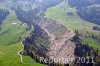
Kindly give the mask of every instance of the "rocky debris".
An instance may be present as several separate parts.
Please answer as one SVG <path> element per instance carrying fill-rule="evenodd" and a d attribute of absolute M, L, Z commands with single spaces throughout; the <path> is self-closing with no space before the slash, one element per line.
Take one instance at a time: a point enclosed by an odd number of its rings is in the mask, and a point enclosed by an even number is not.
<path fill-rule="evenodd" d="M 42 17 L 40 19 L 35 22 L 34 23 L 36 24 L 34 28 L 34 30 L 31 37 L 26 38 L 24 42 L 24 50 L 29 51 L 27 52 L 31 51 L 29 52 L 34 52 L 41 57 L 45 57 L 46 59 L 46 57 L 51 59 L 55 59 L 68 58 L 75 58 L 74 54 L 75 46 L 74 42 L 71 41 L 71 40 L 75 35 L 72 31 L 62 24 L 62 22 L 58 22 L 48 18 Z M 64 62 L 59 62 L 62 63 Z"/>

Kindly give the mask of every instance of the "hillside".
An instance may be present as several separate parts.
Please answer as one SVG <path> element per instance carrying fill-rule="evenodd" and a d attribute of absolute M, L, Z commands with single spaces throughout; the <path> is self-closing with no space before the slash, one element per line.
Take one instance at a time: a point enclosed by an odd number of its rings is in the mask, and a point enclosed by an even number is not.
<path fill-rule="evenodd" d="M 46 13 L 45 13 L 47 17 L 55 20 L 62 20 L 63 21 L 65 26 L 67 26 L 74 31 L 78 30 L 81 35 L 83 34 L 83 37 L 86 37 L 83 39 L 84 43 L 88 43 L 89 45 L 99 49 L 98 45 L 99 47 L 99 42 L 98 42 L 90 37 L 89 35 L 93 34 L 98 36 L 99 39 L 100 33 L 99 35 L 99 31 L 97 31 L 93 30 L 94 25 L 95 26 L 100 26 L 92 23 L 88 23 L 90 22 L 84 20 L 79 17 L 79 15 L 77 15 L 77 12 L 75 8 L 71 8 L 68 4 L 67 2 L 63 2 L 62 3 L 54 7 L 49 8 Z M 72 13 L 74 15 L 68 15 L 68 13 Z M 93 40 L 91 43 L 90 40 Z M 89 41 L 87 40 L 90 39 Z M 66 4 L 67 3 L 67 6 Z"/>
<path fill-rule="evenodd" d="M 91 47 L 88 46 L 90 45 L 86 45 L 82 43 L 80 38 L 79 38 L 78 34 L 74 35 L 76 34 L 68 28 L 69 27 L 64 26 L 63 21 L 56 21 L 42 16 L 37 19 L 39 20 L 33 21 L 34 26 L 34 30 L 29 37 L 28 37 L 23 41 L 24 47 L 24 52 L 20 53 L 23 55 L 28 55 L 32 58 L 36 60 L 37 62 L 50 65 L 51 66 L 53 66 L 55 64 L 65 64 L 65 65 L 67 64 L 72 65 L 72 63 L 76 62 L 77 61 L 77 57 L 90 57 L 90 61 L 89 61 L 90 63 L 89 64 L 83 63 L 84 64 L 80 63 L 75 63 L 74 65 L 89 65 L 94 64 L 91 61 L 91 54 L 93 58 L 94 56 L 94 62 L 97 56 L 98 56 L 98 52 L 96 51 L 99 51 Z M 54 62 L 49 63 L 49 60 L 46 61 L 48 62 L 45 62 L 45 58 L 48 59 L 50 59 Z M 61 59 L 63 58 L 64 60 L 65 58 L 69 60 L 65 62 L 65 61 Z M 40 61 L 41 56 L 43 59 L 44 57 L 44 61 Z M 59 61 L 55 61 L 55 59 L 58 60 L 59 58 Z"/>
<path fill-rule="evenodd" d="M 85 20 L 93 23 L 98 24 L 100 25 L 100 21 L 99 16 L 100 18 L 100 1 L 98 0 L 82 0 L 84 1 L 77 0 L 73 1 L 75 0 L 69 0 L 69 2 L 68 2 L 71 7 L 76 7 L 77 8 L 77 12 L 80 17 Z"/>
<path fill-rule="evenodd" d="M 0 66 L 28 66 L 26 65 L 32 66 L 36 66 L 34 65 L 40 66 L 44 66 L 42 65 L 37 63 L 32 59 L 28 56 L 23 56 L 23 62 L 26 63 L 28 64 L 23 65 L 25 64 L 21 63 L 21 60 L 19 55 L 18 54 L 19 51 L 23 48 L 21 44 L 21 42 L 23 39 L 23 38 L 28 36 L 30 32 L 31 31 L 26 31 L 26 27 L 28 26 L 21 24 L 21 21 L 18 20 L 14 11 L 11 11 L 9 15 L 4 19 L 6 20 L 3 20 L 1 28 L 2 28 L 0 31 Z"/>
<path fill-rule="evenodd" d="M 69 5 L 72 7 L 88 7 L 86 6 L 96 5 L 100 4 L 100 0 L 81 0 L 83 1 L 77 0 L 68 0 Z"/>
<path fill-rule="evenodd" d="M 100 51 L 100 27 L 99 23 L 100 19 L 99 20 L 100 15 L 100 11 L 99 13 L 100 7 L 100 1 L 98 0 L 63 0 L 65 1 L 61 0 L 0 0 L 0 66 L 48 66 L 69 66 L 67 65 L 76 66 L 97 66 L 100 62 L 100 55 L 99 57 Z M 77 57 L 87 58 L 87 56 L 89 61 L 88 65 L 87 63 L 77 63 L 78 60 Z M 61 59 L 70 59 L 69 61 L 65 62 Z M 44 61 L 41 62 L 40 60 L 41 56 Z M 49 58 L 49 61 L 45 63 L 46 60 L 48 60 Z M 58 59 L 60 61 L 54 61 L 55 59 L 57 60 Z M 54 60 L 50 63 L 49 62 L 50 60 Z M 94 61 L 95 61 L 95 63 L 91 63 Z M 87 61 L 87 59 L 84 60 Z"/>
<path fill-rule="evenodd" d="M 38 24 L 33 28 L 35 28 L 33 32 L 31 37 L 26 38 L 24 42 L 24 49 L 28 54 L 29 52 L 29 55 L 34 52 L 41 57 L 47 57 L 51 59 L 55 59 L 56 57 L 56 59 L 63 58 L 74 58 L 74 56 L 75 44 L 71 41 L 72 37 L 74 37 L 75 34 L 69 29 L 63 25 L 61 21 L 57 22 L 53 20 L 47 18 L 41 17 L 38 22 L 40 23 Z M 33 56 L 34 58 L 34 53 Z M 62 63 L 64 62 L 59 62 Z M 43 51 L 40 51 L 41 50 Z M 67 53 L 68 52 L 70 53 Z"/>

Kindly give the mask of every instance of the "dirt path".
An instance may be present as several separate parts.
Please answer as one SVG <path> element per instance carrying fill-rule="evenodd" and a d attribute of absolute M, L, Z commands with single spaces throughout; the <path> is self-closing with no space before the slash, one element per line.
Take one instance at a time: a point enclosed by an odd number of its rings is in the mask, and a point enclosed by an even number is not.
<path fill-rule="evenodd" d="M 24 49 L 20 49 L 22 50 L 18 51 L 18 55 L 20 56 L 20 60 L 22 64 L 26 64 L 23 62 L 23 58 L 21 54 L 19 53 Z M 24 47 L 22 43 L 21 41 L 22 46 Z"/>

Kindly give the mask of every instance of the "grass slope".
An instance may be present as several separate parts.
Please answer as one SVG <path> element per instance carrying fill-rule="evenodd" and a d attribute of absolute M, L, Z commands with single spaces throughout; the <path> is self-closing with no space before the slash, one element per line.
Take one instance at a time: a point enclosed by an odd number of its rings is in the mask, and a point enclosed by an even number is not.
<path fill-rule="evenodd" d="M 2 25 L 2 30 L 0 32 L 0 66 L 44 66 L 44 65 L 37 63 L 32 59 L 28 56 L 23 56 L 23 61 L 27 64 L 22 64 L 20 60 L 20 58 L 18 54 L 18 50 L 19 51 L 23 48 L 21 44 L 22 39 L 21 39 L 18 37 L 24 36 L 24 37 L 28 34 L 29 34 L 29 32 L 27 33 L 26 31 L 26 34 L 22 34 L 24 32 L 25 33 L 25 30 L 26 26 L 25 25 L 21 25 L 21 22 L 16 18 L 16 14 L 15 13 L 11 11 L 11 13 L 7 16 Z"/>
<path fill-rule="evenodd" d="M 15 16 L 16 16 L 15 13 L 11 13 L 11 14 L 7 16 L 5 20 L 3 22 L 2 26 L 2 30 L 0 32 L 0 45 L 7 45 L 11 43 L 14 43 L 20 41 L 19 36 L 20 38 L 20 33 L 24 31 L 25 30 L 25 26 L 21 27 L 23 26 L 20 26 L 20 23 L 22 23 L 18 20 L 17 19 Z M 15 23 L 17 24 L 12 24 Z"/>
<path fill-rule="evenodd" d="M 65 25 L 74 30 L 77 29 L 85 29 L 90 30 L 95 32 L 97 31 L 92 30 L 92 27 L 95 25 L 96 26 L 100 26 L 98 25 L 91 23 L 88 22 L 80 18 L 76 13 L 76 9 L 74 8 L 70 8 L 70 7 L 67 2 L 62 2 L 62 3 L 56 6 L 49 8 L 45 14 L 46 14 L 46 16 L 52 19 L 57 20 L 62 19 L 63 20 Z M 74 13 L 73 14 L 72 16 L 69 16 L 66 14 L 70 12 Z"/>
<path fill-rule="evenodd" d="M 67 2 L 62 2 L 62 3 L 54 7 L 49 8 L 46 13 L 45 13 L 47 17 L 55 20 L 59 20 L 59 19 L 63 21 L 65 25 L 72 29 L 74 32 L 76 29 L 80 30 L 85 30 L 89 32 L 89 33 L 93 33 L 97 35 L 100 35 L 100 32 L 99 31 L 95 31 L 91 28 L 94 26 L 100 26 L 100 25 L 97 25 L 86 21 L 80 18 L 76 13 L 76 9 L 74 8 L 70 8 L 70 7 Z M 99 43 L 96 41 L 90 38 L 89 39 L 87 38 L 82 41 L 85 43 L 87 43 L 91 46 L 99 49 L 99 52 L 100 50 L 99 46 L 100 48 L 100 41 Z M 72 13 L 74 14 L 70 16 L 66 14 L 71 12 Z"/>

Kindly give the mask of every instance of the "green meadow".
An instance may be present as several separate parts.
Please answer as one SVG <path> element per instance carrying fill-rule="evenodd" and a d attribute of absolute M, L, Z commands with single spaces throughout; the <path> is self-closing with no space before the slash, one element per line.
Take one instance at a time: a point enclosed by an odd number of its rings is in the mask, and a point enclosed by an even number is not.
<path fill-rule="evenodd" d="M 15 12 L 11 11 L 10 13 L 3 22 L 2 26 L 2 30 L 0 32 L 0 66 L 45 66 L 43 65 L 38 63 L 31 58 L 32 57 L 26 56 L 22 56 L 24 64 L 22 63 L 21 62 L 20 56 L 18 54 L 19 51 L 23 49 L 22 45 L 21 44 L 21 43 L 23 39 L 23 35 L 25 37 L 26 36 L 31 32 L 28 32 L 25 30 L 27 26 L 22 24 L 21 23 L 17 18 Z"/>

